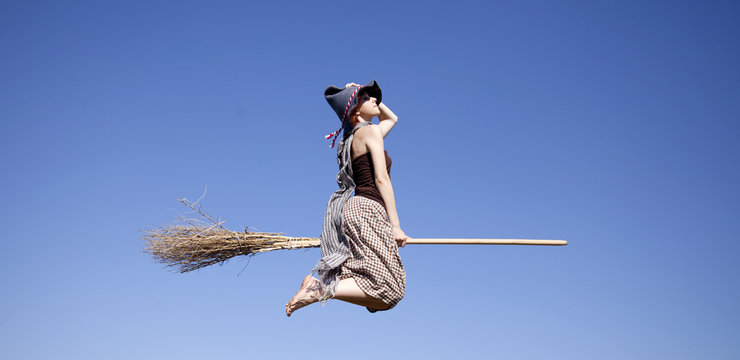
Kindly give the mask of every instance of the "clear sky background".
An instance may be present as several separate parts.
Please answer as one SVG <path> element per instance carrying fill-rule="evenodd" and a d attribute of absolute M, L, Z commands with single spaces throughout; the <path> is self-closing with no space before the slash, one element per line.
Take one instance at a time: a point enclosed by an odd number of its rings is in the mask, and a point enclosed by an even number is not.
<path fill-rule="evenodd" d="M 452 2 L 130 1 L 3 1 L 0 5 L 0 102 L 2 177 L 0 359 L 279 359 L 332 357 L 430 359 L 471 358 L 534 359 L 737 359 L 740 354 L 740 224 L 740 144 L 740 3 L 729 1 L 456 1 Z M 400 250 L 407 272 L 407 296 L 391 311 L 371 314 L 363 308 L 336 301 L 303 309 L 286 319 L 283 307 L 321 255 L 317 249 L 268 253 L 185 274 L 168 271 L 145 254 L 139 230 L 166 224 L 187 211 L 177 198 L 198 199 L 208 186 L 202 205 L 236 231 L 249 227 L 299 236 L 319 236 L 327 200 L 336 187 L 336 152 L 323 137 L 338 128 L 338 119 L 322 97 L 325 86 L 377 79 L 385 102 L 400 118 L 384 144 L 393 160 L 392 176 L 402 227 L 411 237 L 465 237 L 567 239 L 568 247 L 414 245 Z"/>

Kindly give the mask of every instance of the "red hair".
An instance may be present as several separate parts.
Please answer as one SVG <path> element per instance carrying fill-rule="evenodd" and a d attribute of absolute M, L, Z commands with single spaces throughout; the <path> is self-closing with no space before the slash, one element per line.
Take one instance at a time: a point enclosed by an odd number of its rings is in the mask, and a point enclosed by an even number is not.
<path fill-rule="evenodd" d="M 325 136 L 326 139 L 330 139 L 334 137 L 330 146 L 332 149 L 338 137 L 338 134 L 344 129 L 346 133 L 359 123 L 359 110 L 366 101 L 370 100 L 370 95 L 364 93 L 358 96 L 357 103 L 349 109 L 348 108 L 347 114 L 349 115 L 342 123 L 342 127 L 338 130 Z"/>
<path fill-rule="evenodd" d="M 350 108 L 348 112 L 349 116 L 347 121 L 350 121 L 353 127 L 359 123 L 359 111 L 362 106 L 365 102 L 370 100 L 370 96 L 366 93 L 364 93 L 358 96 L 357 102 L 354 106 Z"/>

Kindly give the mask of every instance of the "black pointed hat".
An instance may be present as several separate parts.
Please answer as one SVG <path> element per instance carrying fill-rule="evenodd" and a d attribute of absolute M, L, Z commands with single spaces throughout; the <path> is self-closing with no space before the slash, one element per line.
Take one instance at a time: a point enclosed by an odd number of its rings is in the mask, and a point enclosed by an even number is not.
<path fill-rule="evenodd" d="M 346 88 L 340 88 L 332 85 L 326 88 L 324 95 L 327 101 L 342 122 L 344 121 L 348 114 L 349 109 L 357 103 L 357 99 L 364 93 L 376 98 L 377 100 L 376 104 L 380 104 L 382 99 L 382 93 L 380 88 L 375 80 L 373 80 L 364 86 L 350 86 Z"/>

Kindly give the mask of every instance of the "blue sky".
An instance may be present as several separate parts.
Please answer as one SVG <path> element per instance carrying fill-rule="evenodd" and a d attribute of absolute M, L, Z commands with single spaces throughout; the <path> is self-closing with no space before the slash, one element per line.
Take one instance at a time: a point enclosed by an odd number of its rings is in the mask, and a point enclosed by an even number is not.
<path fill-rule="evenodd" d="M 318 2 L 175 1 L 81 2 L 1 2 L 0 7 L 0 105 L 3 201 L 0 357 L 10 359 L 319 358 L 323 348 L 332 356 L 425 358 L 582 359 L 736 359 L 740 353 L 739 190 L 740 4 L 728 1 L 662 1 Z M 378 80 L 386 103 L 400 118 L 384 145 L 393 159 L 392 177 L 402 226 L 409 236 L 567 239 L 568 247 L 465 246 L 415 245 L 400 250 L 408 274 L 406 298 L 392 311 L 370 314 L 365 309 L 336 301 L 303 309 L 287 319 L 283 307 L 320 256 L 318 249 L 268 253 L 185 274 L 166 271 L 144 253 L 139 230 L 165 224 L 188 211 L 176 198 L 197 199 L 208 188 L 202 205 L 233 229 L 253 228 L 301 236 L 319 236 L 326 201 L 336 187 L 335 152 L 323 136 L 338 128 L 337 118 L 321 96 L 326 85 Z"/>

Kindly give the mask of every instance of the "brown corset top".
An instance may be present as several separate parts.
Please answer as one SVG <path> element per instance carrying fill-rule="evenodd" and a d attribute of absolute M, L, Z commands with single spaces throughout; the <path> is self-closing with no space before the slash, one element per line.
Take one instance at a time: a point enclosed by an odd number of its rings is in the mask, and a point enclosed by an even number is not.
<path fill-rule="evenodd" d="M 375 184 L 375 171 L 370 153 L 368 152 L 352 160 L 353 179 L 356 185 L 355 192 L 355 196 L 362 196 L 376 201 L 385 206 L 384 202 Z M 387 150 L 384 153 L 388 175 L 390 176 L 391 159 L 388 155 Z"/>

